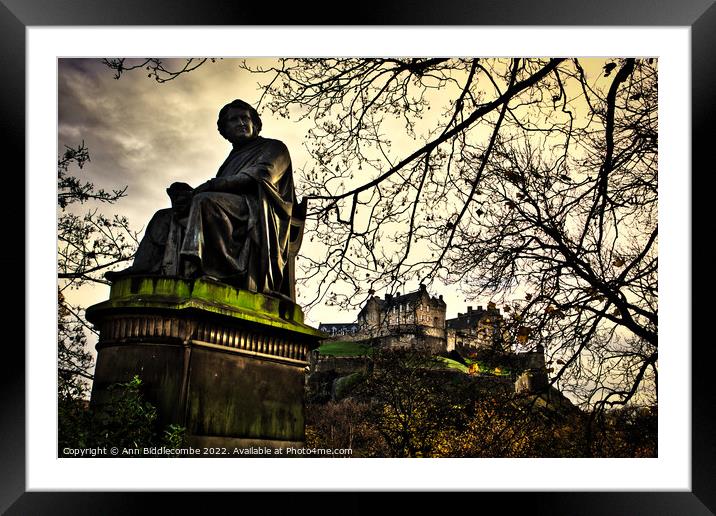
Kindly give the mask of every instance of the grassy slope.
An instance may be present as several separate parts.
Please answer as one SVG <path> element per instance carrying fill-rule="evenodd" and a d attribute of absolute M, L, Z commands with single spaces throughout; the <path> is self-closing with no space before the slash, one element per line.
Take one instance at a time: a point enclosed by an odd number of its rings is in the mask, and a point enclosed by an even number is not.
<path fill-rule="evenodd" d="M 350 357 L 371 355 L 371 347 L 361 343 L 346 341 L 325 342 L 318 350 L 321 355 L 330 356 Z M 468 365 L 475 363 L 479 369 L 479 374 L 484 374 L 500 376 L 509 376 L 510 373 L 508 368 L 499 368 L 493 369 L 481 362 L 465 358 Z M 449 358 L 437 356 L 437 359 L 441 366 L 450 369 L 455 369 L 467 374 L 469 368 L 456 361 Z"/>
<path fill-rule="evenodd" d="M 327 342 L 318 348 L 318 350 L 321 355 L 332 356 L 342 356 L 346 357 L 355 356 L 364 356 L 370 354 L 370 347 L 364 344 L 346 341 L 336 341 L 332 342 Z"/>
<path fill-rule="evenodd" d="M 462 364 L 454 360 L 445 357 L 437 356 L 438 361 L 445 367 L 451 369 L 455 369 L 460 371 L 464 373 L 468 373 L 468 368 Z"/>

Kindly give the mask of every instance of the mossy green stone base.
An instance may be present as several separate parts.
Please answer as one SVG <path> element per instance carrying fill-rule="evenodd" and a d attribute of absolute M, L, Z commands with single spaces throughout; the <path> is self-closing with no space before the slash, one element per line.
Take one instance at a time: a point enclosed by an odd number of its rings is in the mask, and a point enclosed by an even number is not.
<path fill-rule="evenodd" d="M 187 427 L 190 443 L 210 442 L 217 446 L 240 442 L 273 442 L 292 446 L 304 441 L 304 384 L 308 353 L 317 347 L 323 333 L 304 324 L 301 308 L 290 301 L 241 290 L 212 281 L 149 277 L 126 277 L 114 283 L 108 301 L 89 307 L 86 317 L 101 331 L 91 403 L 105 403 L 108 385 L 129 380 L 135 373 L 142 379 L 145 397 L 158 408 L 161 427 L 174 423 Z"/>
<path fill-rule="evenodd" d="M 287 300 L 235 288 L 225 284 L 209 280 L 200 279 L 192 281 L 178 278 L 147 276 L 135 276 L 123 278 L 113 283 L 108 301 L 90 307 L 87 311 L 87 318 L 92 321 L 94 314 L 111 308 L 122 309 L 163 309 L 175 311 L 190 311 L 195 309 L 217 315 L 256 323 L 267 326 L 320 338 L 324 337 L 324 333 L 304 324 L 304 316 L 300 306 Z"/>

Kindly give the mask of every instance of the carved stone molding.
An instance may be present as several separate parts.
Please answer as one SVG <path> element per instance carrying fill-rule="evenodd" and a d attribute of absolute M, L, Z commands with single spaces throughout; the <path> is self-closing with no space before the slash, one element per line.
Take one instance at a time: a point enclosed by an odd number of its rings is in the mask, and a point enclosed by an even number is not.
<path fill-rule="evenodd" d="M 101 322 L 98 348 L 131 343 L 153 342 L 202 345 L 238 353 L 277 360 L 298 365 L 308 365 L 309 345 L 286 336 L 257 331 L 251 328 L 236 325 L 231 327 L 213 322 L 200 322 L 195 319 L 156 314 L 131 315 L 112 315 Z"/>

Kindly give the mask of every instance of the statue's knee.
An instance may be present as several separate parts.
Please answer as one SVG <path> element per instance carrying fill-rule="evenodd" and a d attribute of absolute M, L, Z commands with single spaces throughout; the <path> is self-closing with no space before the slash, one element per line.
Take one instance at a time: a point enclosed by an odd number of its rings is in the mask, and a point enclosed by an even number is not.
<path fill-rule="evenodd" d="M 203 205 L 209 202 L 213 202 L 213 192 L 203 192 L 195 195 L 192 199 L 192 204 L 196 204 Z"/>
<path fill-rule="evenodd" d="M 196 195 L 192 198 L 192 209 L 197 210 L 201 213 L 206 213 L 213 212 L 216 208 L 216 198 L 212 192 L 203 192 Z"/>

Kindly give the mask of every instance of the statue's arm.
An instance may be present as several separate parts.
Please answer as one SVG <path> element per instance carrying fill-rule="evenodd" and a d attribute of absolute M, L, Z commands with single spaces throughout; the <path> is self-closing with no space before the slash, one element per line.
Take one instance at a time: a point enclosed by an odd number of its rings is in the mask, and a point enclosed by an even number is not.
<path fill-rule="evenodd" d="M 235 193 L 237 194 L 246 192 L 248 187 L 255 185 L 255 180 L 243 173 L 240 173 L 234 176 L 213 178 L 196 187 L 193 192 L 194 195 L 205 192 L 218 192 Z"/>
<path fill-rule="evenodd" d="M 208 182 L 211 184 L 212 191 L 231 193 L 242 193 L 246 192 L 248 187 L 255 186 L 255 181 L 246 174 L 241 173 L 231 176 L 214 178 Z"/>
<path fill-rule="evenodd" d="M 268 144 L 255 163 L 240 170 L 231 175 L 214 178 L 199 186 L 194 190 L 195 194 L 207 191 L 233 193 L 253 192 L 255 187 L 258 183 L 277 184 L 290 167 L 291 162 L 288 150 L 284 144 L 277 140 L 272 140 Z"/>

